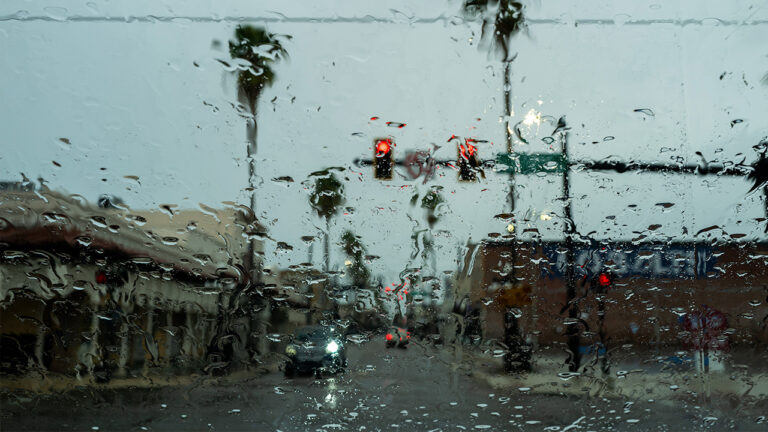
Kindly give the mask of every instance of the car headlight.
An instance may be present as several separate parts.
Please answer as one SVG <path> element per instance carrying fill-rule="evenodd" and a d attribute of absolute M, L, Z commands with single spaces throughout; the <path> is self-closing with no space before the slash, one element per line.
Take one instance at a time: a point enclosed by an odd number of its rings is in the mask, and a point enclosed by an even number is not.
<path fill-rule="evenodd" d="M 338 351 L 339 347 L 339 346 L 335 341 L 331 341 L 327 346 L 326 348 L 326 352 L 329 353 L 335 353 Z"/>
<path fill-rule="evenodd" d="M 295 346 L 291 345 L 288 345 L 286 348 L 285 352 L 288 356 L 292 356 L 296 355 L 297 351 Z"/>

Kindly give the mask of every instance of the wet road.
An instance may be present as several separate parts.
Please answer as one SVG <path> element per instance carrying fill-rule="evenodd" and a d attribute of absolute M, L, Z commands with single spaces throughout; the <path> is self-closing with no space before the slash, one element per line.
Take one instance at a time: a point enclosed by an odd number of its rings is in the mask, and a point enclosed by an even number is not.
<path fill-rule="evenodd" d="M 419 431 L 500 430 L 699 430 L 707 428 L 718 431 L 729 424 L 726 418 L 714 419 L 692 407 L 633 399 L 588 399 L 571 396 L 529 394 L 523 389 L 493 389 L 485 381 L 471 377 L 472 368 L 483 366 L 452 350 L 428 348 L 413 345 L 406 349 L 387 349 L 380 343 L 370 342 L 362 345 L 348 347 L 349 370 L 341 375 L 321 378 L 307 377 L 286 378 L 279 372 L 247 378 L 235 383 L 224 383 L 216 380 L 180 387 L 117 389 L 93 389 L 22 401 L 4 399 L 2 430 L 186 430 L 315 431 L 353 430 L 358 431 L 398 430 Z M 754 424 L 747 424 L 736 429 L 749 431 Z"/>

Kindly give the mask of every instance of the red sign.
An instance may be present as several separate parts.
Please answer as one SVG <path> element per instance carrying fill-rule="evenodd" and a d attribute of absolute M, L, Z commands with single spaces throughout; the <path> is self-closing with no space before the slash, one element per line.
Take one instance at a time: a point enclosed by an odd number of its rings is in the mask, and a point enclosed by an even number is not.
<path fill-rule="evenodd" d="M 691 348 L 699 350 L 706 348 L 717 350 L 727 350 L 729 347 L 727 339 L 722 336 L 728 327 L 727 317 L 722 312 L 707 306 L 703 306 L 700 310 L 685 315 L 682 319 L 683 323 L 683 327 L 688 333 L 685 339 L 685 343 Z"/>

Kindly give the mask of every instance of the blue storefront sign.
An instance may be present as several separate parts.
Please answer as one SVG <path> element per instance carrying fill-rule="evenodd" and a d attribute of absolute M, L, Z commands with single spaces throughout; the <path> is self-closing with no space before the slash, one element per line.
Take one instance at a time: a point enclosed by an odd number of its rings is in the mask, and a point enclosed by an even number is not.
<path fill-rule="evenodd" d="M 710 246 L 694 244 L 648 245 L 616 244 L 618 245 L 588 247 L 578 246 L 574 249 L 575 276 L 593 275 L 599 272 L 609 270 L 618 278 L 635 277 L 674 279 L 688 279 L 717 277 L 715 249 Z M 541 263 L 542 277 L 552 279 L 564 277 L 567 263 L 567 252 L 562 244 L 542 245 L 547 260 Z"/>

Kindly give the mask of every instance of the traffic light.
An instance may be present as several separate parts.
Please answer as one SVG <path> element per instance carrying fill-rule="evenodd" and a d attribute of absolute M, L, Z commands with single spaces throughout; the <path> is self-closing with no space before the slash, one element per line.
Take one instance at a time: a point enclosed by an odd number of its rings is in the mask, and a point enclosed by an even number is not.
<path fill-rule="evenodd" d="M 374 172 L 375 178 L 385 180 L 391 180 L 393 175 L 393 150 L 394 144 L 391 138 L 378 138 L 374 140 Z"/>
<path fill-rule="evenodd" d="M 102 270 L 100 270 L 96 272 L 95 277 L 95 282 L 100 285 L 106 285 L 108 281 L 108 277 L 106 272 Z"/>
<path fill-rule="evenodd" d="M 602 293 L 613 287 L 613 276 L 610 272 L 606 271 L 601 271 L 592 278 L 592 288 L 595 292 Z"/>
<path fill-rule="evenodd" d="M 476 146 L 472 145 L 473 140 L 469 139 L 463 144 L 458 144 L 458 154 L 459 177 L 461 181 L 476 181 L 478 171 L 480 171 L 480 164 L 481 164 Z"/>
<path fill-rule="evenodd" d="M 115 288 L 123 286 L 126 282 L 128 278 L 126 272 L 113 269 L 100 269 L 95 272 L 94 276 L 94 280 L 97 286 L 105 286 L 111 288 Z"/>

